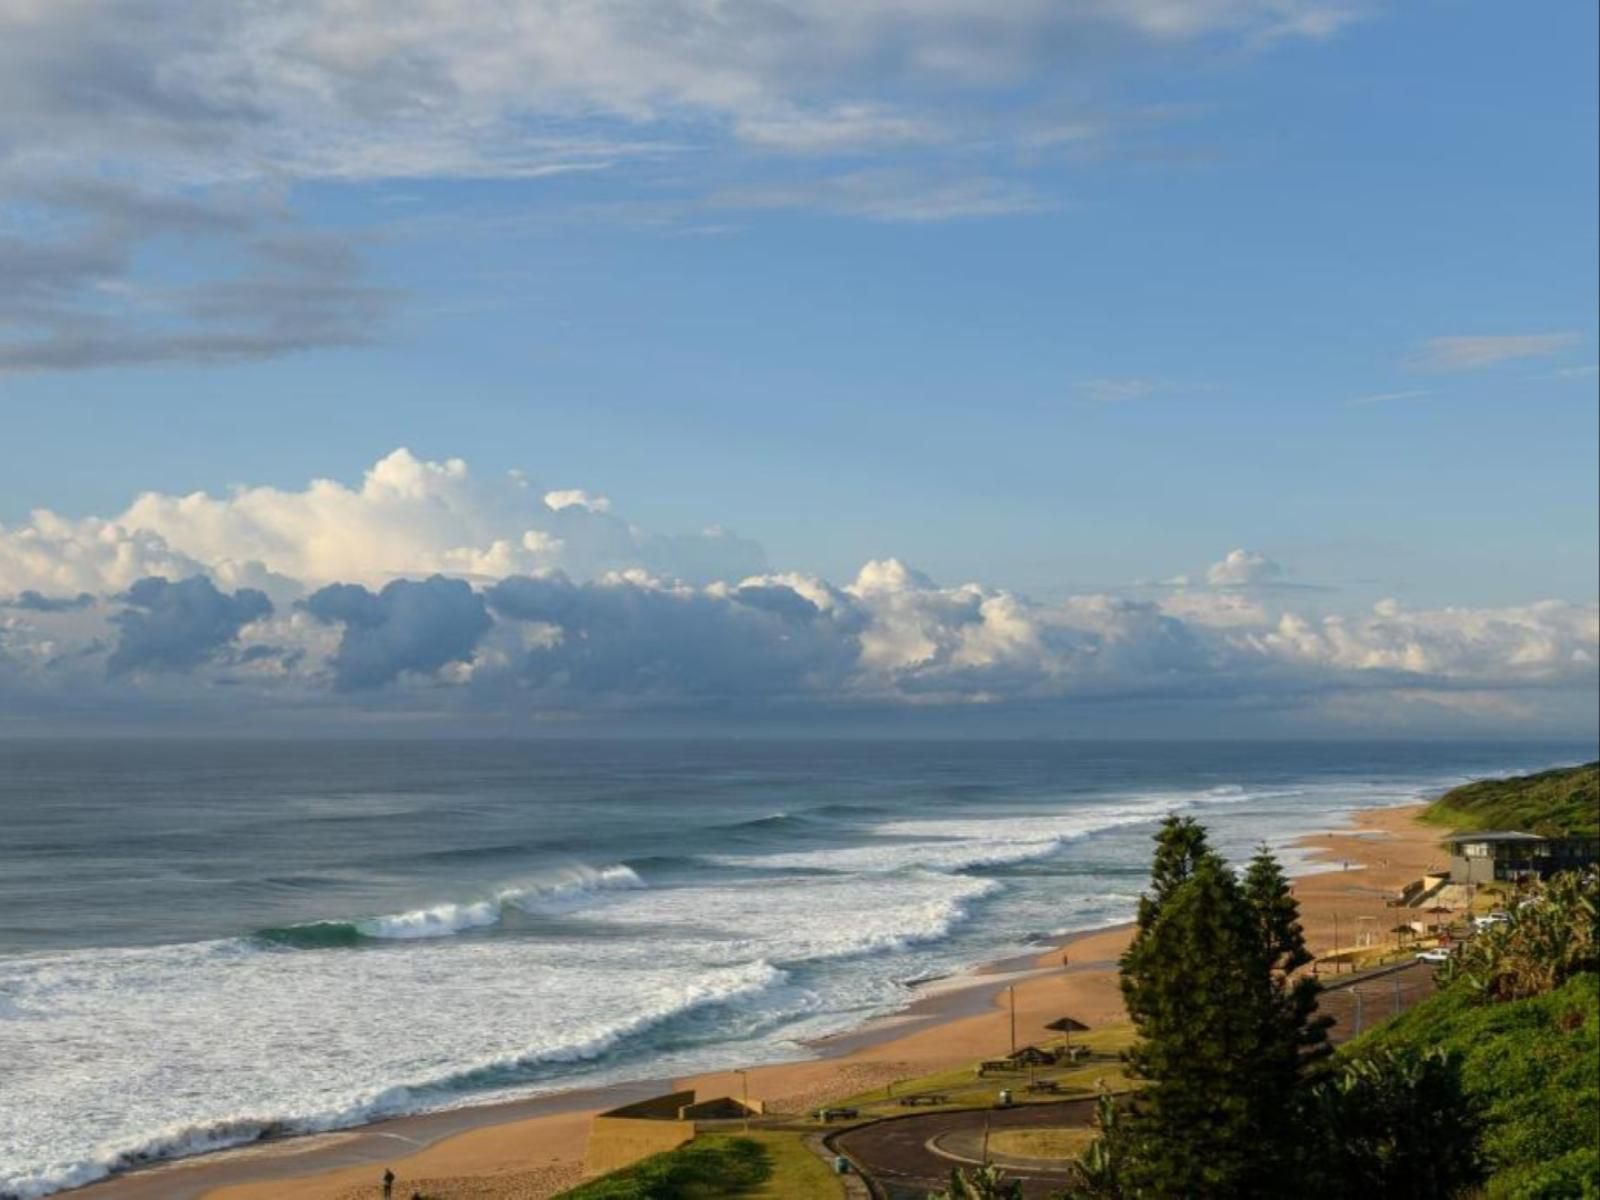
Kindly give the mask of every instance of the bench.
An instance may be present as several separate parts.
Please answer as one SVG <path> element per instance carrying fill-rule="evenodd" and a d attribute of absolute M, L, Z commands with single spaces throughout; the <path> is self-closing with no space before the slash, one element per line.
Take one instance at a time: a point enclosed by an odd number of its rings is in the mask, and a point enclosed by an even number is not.
<path fill-rule="evenodd" d="M 1005 1059 L 1001 1060 L 987 1060 L 980 1063 L 977 1068 L 977 1076 L 982 1077 L 990 1073 L 1019 1073 L 1024 1068 L 1012 1060 Z"/>
<path fill-rule="evenodd" d="M 1026 1090 L 1031 1093 L 1059 1093 L 1061 1089 L 1060 1082 L 1053 1080 L 1038 1080 L 1027 1085 Z"/>
<path fill-rule="evenodd" d="M 826 1124 L 833 1120 L 846 1120 L 856 1118 L 859 1114 L 857 1109 L 852 1107 L 831 1107 L 818 1109 L 814 1114 L 815 1118 L 822 1123 Z"/>
<path fill-rule="evenodd" d="M 948 1097 L 943 1094 L 922 1094 L 902 1097 L 899 1101 L 900 1105 L 904 1107 L 928 1106 L 943 1105 L 949 1103 Z"/>

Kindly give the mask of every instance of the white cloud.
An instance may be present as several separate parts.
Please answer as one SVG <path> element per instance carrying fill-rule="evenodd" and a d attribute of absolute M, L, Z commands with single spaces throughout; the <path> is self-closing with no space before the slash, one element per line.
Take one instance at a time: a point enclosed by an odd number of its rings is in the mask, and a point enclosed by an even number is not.
<path fill-rule="evenodd" d="M 1408 612 L 1391 599 L 1379 603 L 1368 617 L 1327 616 L 1316 622 L 1286 613 L 1274 629 L 1251 640 L 1272 656 L 1288 661 L 1360 673 L 1394 673 L 1441 681 L 1503 684 L 1582 679 L 1593 665 L 1584 656 L 1591 655 L 1600 633 L 1600 608 L 1549 601 L 1525 606 L 1496 609 L 1445 609 Z"/>
<path fill-rule="evenodd" d="M 822 145 L 926 138 L 929 120 L 873 100 L 871 92 L 905 85 L 990 89 L 1131 43 L 1178 44 L 1211 37 L 1327 36 L 1348 10 L 1315 0 L 1103 0 L 1083 6 L 1024 0 L 1002 5 L 966 0 L 909 5 L 900 0 L 796 0 L 781 6 L 729 6 L 704 0 L 604 0 L 576 6 L 553 0 L 483 0 L 467 9 L 446 0 L 300 0 L 268 6 L 195 4 L 178 15 L 157 0 L 120 0 L 96 5 L 64 1 L 0 7 L 0 126 L 17 159 L 33 164 L 91 152 L 140 164 L 182 165 L 188 177 L 392 178 L 423 175 L 515 175 L 556 165 L 613 160 L 660 149 L 633 131 L 662 125 L 697 120 L 724 125 L 760 144 L 810 150 Z"/>
<path fill-rule="evenodd" d="M 741 186 L 724 189 L 706 197 L 705 204 L 712 209 L 747 210 L 815 209 L 835 215 L 882 221 L 925 223 L 961 219 L 1038 213 L 1051 207 L 1050 201 L 1025 182 L 987 175 L 948 176 L 897 168 L 872 168 L 790 182 Z"/>
<path fill-rule="evenodd" d="M 227 495 L 144 493 L 116 517 L 74 520 L 39 510 L 25 526 L 0 530 L 0 594 L 31 589 L 46 593 L 119 591 L 145 575 L 185 576 L 204 572 L 231 586 L 259 586 L 280 601 L 328 582 L 380 584 L 394 578 L 437 573 L 492 580 L 509 574 L 561 569 L 583 576 L 633 566 L 696 580 L 737 577 L 763 568 L 760 547 L 725 532 L 669 537 L 645 533 L 610 513 L 607 500 L 576 489 L 543 493 L 520 474 L 485 480 L 476 478 L 462 460 L 426 461 L 401 448 L 372 465 L 357 488 L 329 479 L 314 480 L 302 490 L 244 486 Z"/>
<path fill-rule="evenodd" d="M 1269 584 L 1279 581 L 1284 574 L 1283 566 L 1262 554 L 1237 548 L 1228 553 L 1222 560 L 1211 565 L 1207 571 L 1207 580 L 1213 587 L 1244 587 Z"/>
<path fill-rule="evenodd" d="M 1454 336 L 1432 338 L 1424 341 L 1412 361 L 1420 369 L 1439 371 L 1456 371 L 1480 369 L 1511 361 L 1549 356 L 1577 344 L 1582 338 L 1577 332 L 1548 332 L 1531 334 Z"/>
<path fill-rule="evenodd" d="M 1119 403 L 1142 398 L 1155 391 L 1157 386 L 1154 381 L 1142 378 L 1094 378 L 1081 381 L 1078 385 L 1078 390 L 1091 400 L 1101 403 Z"/>
<path fill-rule="evenodd" d="M 611 505 L 610 499 L 604 496 L 591 494 L 581 489 L 561 489 L 547 492 L 544 497 L 544 504 L 553 511 L 559 511 L 570 508 L 578 508 L 597 513 L 605 513 L 610 511 Z"/>
<path fill-rule="evenodd" d="M 1400 401 L 1420 399 L 1432 395 L 1431 389 L 1412 389 L 1405 390 L 1368 394 L 1352 398 L 1348 403 L 1357 406 L 1386 404 Z"/>
<path fill-rule="evenodd" d="M 520 474 L 480 480 L 462 460 L 426 461 L 400 449 L 378 461 L 355 487 L 324 479 L 297 490 L 244 486 L 225 496 L 146 493 L 115 518 L 68 519 L 41 512 L 20 528 L 0 531 L 0 712 L 92 698 L 99 705 L 213 705 L 310 705 L 340 703 L 339 713 L 383 712 L 395 705 L 512 713 L 696 706 L 741 713 L 769 707 L 1031 705 L 1108 700 L 1209 705 L 1244 697 L 1275 710 L 1329 703 L 1343 721 L 1360 712 L 1429 712 L 1432 720 L 1547 715 L 1556 704 L 1529 697 L 1592 695 L 1600 656 L 1600 609 L 1553 601 L 1504 608 L 1411 610 L 1391 598 L 1358 615 L 1297 612 L 1281 567 L 1261 553 L 1237 548 L 1208 571 L 1209 588 L 1182 588 L 1152 603 L 1090 593 L 1047 604 L 978 581 L 943 586 L 893 557 L 869 562 L 843 587 L 806 573 L 767 571 L 753 545 L 716 530 L 674 539 L 644 532 L 604 509 L 594 492 L 542 489 Z M 154 575 L 177 581 L 199 574 L 216 584 L 173 592 L 137 583 Z M 112 657 L 125 666 L 140 648 L 150 669 L 107 671 Z"/>
<path fill-rule="evenodd" d="M 0 279 L 0 373 L 168 363 L 225 364 L 363 343 L 381 335 L 401 297 L 366 278 L 357 235 L 302 228 L 292 211 L 298 185 L 427 179 L 531 180 L 582 173 L 599 177 L 676 162 L 684 197 L 648 197 L 677 214 L 661 222 L 678 230 L 707 228 L 706 208 L 820 211 L 865 220 L 930 222 L 1040 212 L 1055 205 L 1030 179 L 1024 149 L 1037 139 L 1035 113 L 1017 111 L 1016 90 L 1026 87 L 1057 130 L 1106 130 L 1118 122 L 1075 111 L 1085 101 L 1060 80 L 1185 45 L 1260 46 L 1286 37 L 1323 38 L 1345 21 L 1347 8 L 1324 0 L 1014 0 L 1000 5 L 982 0 L 789 0 L 775 5 L 698 0 L 293 0 L 264 4 L 110 0 L 0 0 Z M 874 156 L 862 169 L 790 178 L 778 158 Z M 285 232 L 324 243 L 323 254 L 286 256 L 275 247 Z M 608 198 L 579 207 L 590 215 L 641 202 L 622 182 Z M 191 269 L 159 274 L 144 264 L 176 252 Z M 240 209 L 239 196 L 260 194 L 262 203 Z"/>

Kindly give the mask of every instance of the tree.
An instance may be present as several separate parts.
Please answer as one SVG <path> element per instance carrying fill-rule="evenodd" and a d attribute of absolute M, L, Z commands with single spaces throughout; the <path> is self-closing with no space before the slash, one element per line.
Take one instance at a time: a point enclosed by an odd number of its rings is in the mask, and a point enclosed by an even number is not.
<path fill-rule="evenodd" d="M 1202 859 L 1212 856 L 1204 828 L 1192 818 L 1169 815 L 1163 822 L 1155 837 L 1157 845 L 1152 864 L 1150 888 L 1140 897 L 1136 923 L 1141 932 L 1151 927 L 1167 897 L 1192 875 L 1196 866 Z"/>
<path fill-rule="evenodd" d="M 1316 1016 L 1318 983 L 1294 973 L 1310 960 L 1296 902 L 1281 867 L 1265 847 L 1254 857 L 1241 882 L 1209 847 L 1204 829 L 1191 819 L 1168 817 L 1158 834 L 1150 890 L 1141 902 L 1139 928 L 1122 961 L 1121 990 L 1140 1039 L 1129 1053 L 1130 1073 L 1149 1082 L 1132 1101 L 1114 1136 L 1103 1135 L 1105 1154 L 1119 1153 L 1121 1187 L 1148 1195 L 1221 1196 L 1277 1195 L 1299 1171 L 1304 1139 L 1294 1123 L 1305 1082 L 1330 1051 L 1325 1034 L 1332 1021 Z"/>
<path fill-rule="evenodd" d="M 929 1195 L 929 1200 L 1022 1200 L 1021 1183 L 1016 1180 L 1008 1180 L 997 1166 L 987 1164 L 971 1171 L 965 1171 L 958 1168 L 952 1169 L 950 1186 L 947 1190 Z"/>
<path fill-rule="evenodd" d="M 1312 961 L 1299 917 L 1299 910 L 1287 878 L 1269 849 L 1263 845 L 1251 860 L 1243 882 L 1244 895 L 1255 914 L 1258 932 L 1268 964 L 1280 1018 L 1281 1053 L 1286 1056 L 1286 1074 L 1296 1079 L 1332 1054 L 1326 1035 L 1333 1018 L 1316 1016 L 1321 985 L 1313 976 L 1294 977 L 1294 972 Z"/>
<path fill-rule="evenodd" d="M 1123 1178 L 1127 1139 L 1114 1099 L 1103 1093 L 1097 1100 L 1095 1122 L 1099 1135 L 1071 1165 L 1072 1179 L 1063 1195 L 1078 1200 L 1122 1200 L 1125 1194 Z"/>
<path fill-rule="evenodd" d="M 1122 960 L 1121 991 L 1140 1038 L 1129 1053 L 1130 1073 L 1149 1082 L 1132 1099 L 1127 1116 L 1126 1180 L 1131 1189 L 1151 1196 L 1238 1197 L 1281 1194 L 1283 1106 L 1298 1073 L 1280 1054 L 1283 1035 L 1281 1011 L 1258 915 L 1229 869 L 1214 854 L 1204 850 L 1190 859 L 1189 873 L 1159 901 L 1150 924 L 1138 932 Z M 1194 845 L 1190 831 L 1170 821 L 1164 832 Z"/>

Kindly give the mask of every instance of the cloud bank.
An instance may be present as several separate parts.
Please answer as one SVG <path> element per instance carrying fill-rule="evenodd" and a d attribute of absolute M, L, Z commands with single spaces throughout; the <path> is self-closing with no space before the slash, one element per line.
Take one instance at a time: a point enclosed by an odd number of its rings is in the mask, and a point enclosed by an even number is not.
<path fill-rule="evenodd" d="M 1358 612 L 1326 612 L 1266 554 L 1238 547 L 1213 563 L 1203 582 L 1172 581 L 1152 600 L 1128 593 L 1081 595 L 1048 604 L 984 583 L 940 584 L 894 558 L 869 562 L 844 583 L 769 567 L 758 544 L 724 531 L 672 536 L 643 531 L 592 491 L 540 486 L 521 474 L 481 480 L 461 460 L 427 461 L 400 449 L 377 461 L 356 486 L 320 479 L 299 490 L 244 486 L 225 496 L 145 493 L 114 518 L 70 518 L 43 511 L 0 535 L 0 661 L 0 714 L 14 721 L 31 712 L 174 712 L 318 712 L 318 722 L 430 714 L 466 722 L 667 712 L 734 719 L 778 713 L 801 719 L 836 712 L 956 713 L 1017 708 L 1068 714 L 1106 705 L 1298 711 L 1387 728 L 1397 712 L 1425 712 L 1432 724 L 1531 730 L 1578 723 L 1592 707 L 1600 655 L 1600 613 L 1593 602 L 1542 600 L 1514 607 L 1413 610 L 1392 599 Z"/>

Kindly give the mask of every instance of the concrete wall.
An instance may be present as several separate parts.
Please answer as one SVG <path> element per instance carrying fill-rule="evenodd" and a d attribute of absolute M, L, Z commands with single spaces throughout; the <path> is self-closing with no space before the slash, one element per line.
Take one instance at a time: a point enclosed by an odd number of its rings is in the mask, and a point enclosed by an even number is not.
<path fill-rule="evenodd" d="M 695 1126 L 693 1120 L 678 1120 L 678 1111 L 694 1103 L 695 1093 L 691 1090 L 667 1094 L 599 1114 L 592 1118 L 585 1156 L 585 1175 L 592 1176 L 609 1173 L 656 1154 L 676 1149 L 695 1138 Z"/>
<path fill-rule="evenodd" d="M 684 1106 L 677 1113 L 678 1118 L 684 1120 L 735 1120 L 764 1113 L 764 1101 L 757 1099 L 749 1101 L 748 1108 L 738 1099 L 724 1096 Z"/>
<path fill-rule="evenodd" d="M 1469 858 L 1457 855 L 1450 859 L 1450 877 L 1453 882 L 1464 883 L 1485 883 L 1494 881 L 1494 859 L 1486 857 L 1477 857 Z"/>

